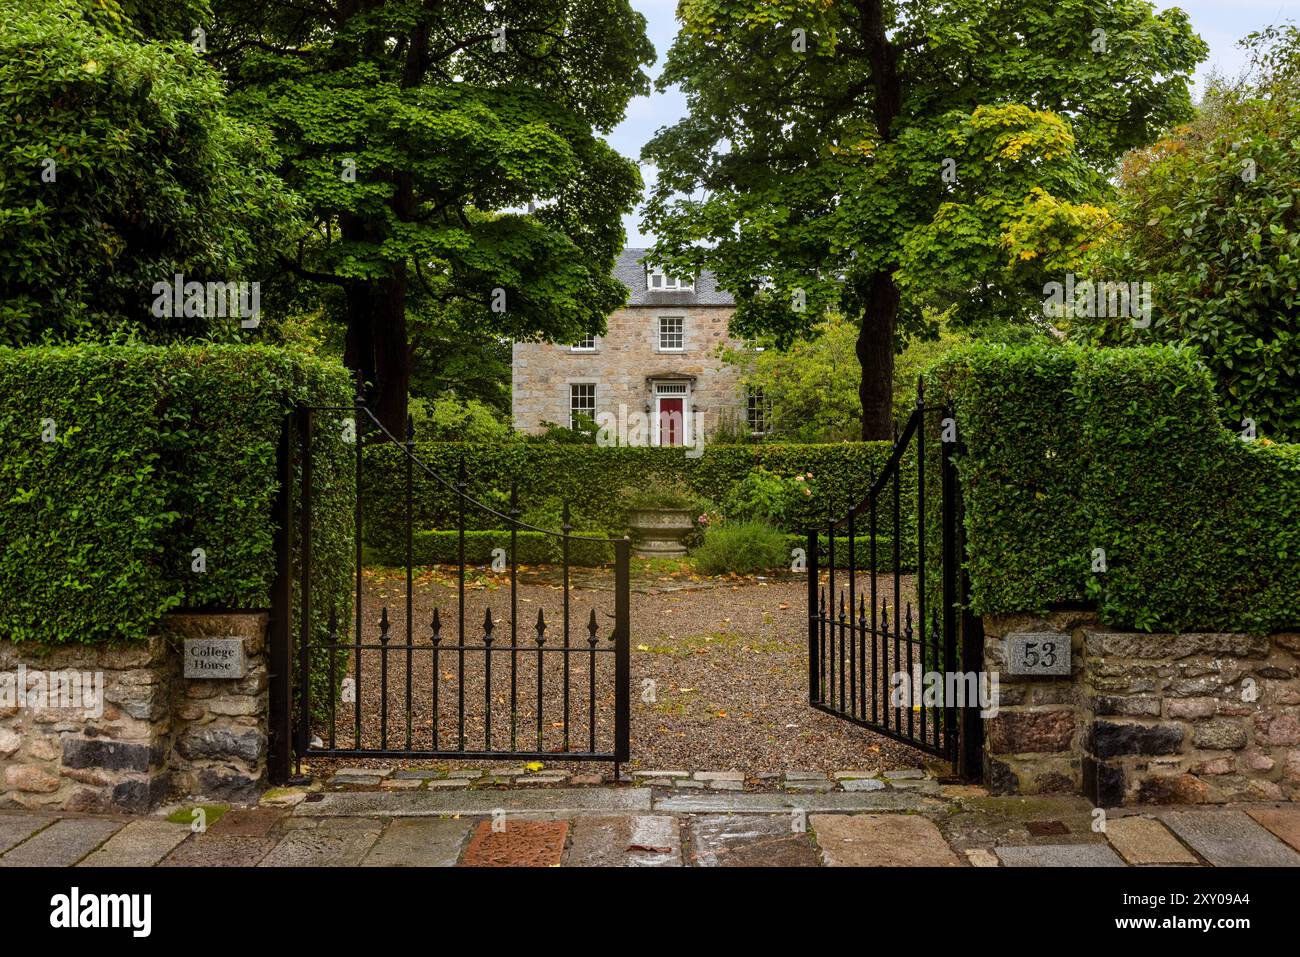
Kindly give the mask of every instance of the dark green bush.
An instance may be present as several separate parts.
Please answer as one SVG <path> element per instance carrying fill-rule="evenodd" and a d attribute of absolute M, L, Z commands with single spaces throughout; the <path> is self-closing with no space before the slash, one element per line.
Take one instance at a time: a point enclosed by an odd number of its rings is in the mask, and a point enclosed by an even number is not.
<path fill-rule="evenodd" d="M 791 559 L 785 536 L 779 531 L 761 522 L 740 522 L 720 525 L 709 529 L 705 534 L 703 543 L 693 554 L 696 569 L 704 575 L 733 574 L 750 574 L 789 566 Z"/>
<path fill-rule="evenodd" d="M 980 613 L 1039 612 L 1055 604 L 1093 599 L 1108 626 L 1155 630 L 1236 629 L 1260 632 L 1300 627 L 1300 447 L 1242 440 L 1221 427 L 1210 374 L 1191 351 L 1170 347 L 1105 349 L 972 346 L 949 354 L 928 373 L 929 388 L 940 389 L 954 403 L 960 436 L 966 448 L 958 463 L 963 493 L 973 609 Z M 1092 572 L 1096 549 L 1104 549 L 1106 571 Z"/>
<path fill-rule="evenodd" d="M 277 490 L 276 449 L 284 414 L 299 401 L 337 404 L 350 393 L 349 378 L 341 366 L 271 348 L 231 346 L 146 348 L 77 346 L 0 349 L 0 480 L 7 491 L 1 508 L 0 627 L 7 638 L 55 643 L 142 639 L 168 610 L 181 607 L 210 609 L 268 607 L 274 571 L 272 504 Z M 316 448 L 316 519 L 314 583 L 318 607 L 350 608 L 351 476 L 348 445 L 318 440 Z M 206 571 L 192 571 L 196 547 L 205 551 Z M 52 424 L 54 442 L 42 441 L 43 427 Z"/>
<path fill-rule="evenodd" d="M 459 537 L 457 531 L 415 531 L 412 536 L 412 564 L 421 565 L 458 563 Z M 558 563 L 562 558 L 562 540 L 557 536 L 535 531 L 519 531 L 516 536 L 517 561 L 521 565 Z M 505 561 L 509 561 L 511 538 L 509 530 L 475 530 L 465 532 L 465 561 L 473 565 L 489 565 L 494 561 L 493 550 L 504 549 Z M 570 564 L 578 566 L 599 566 L 613 561 L 613 546 L 605 543 L 585 540 L 599 534 L 591 531 L 575 532 L 570 540 Z M 376 563 L 395 566 L 405 566 L 405 541 L 387 541 L 384 545 L 371 548 L 367 555 Z"/>

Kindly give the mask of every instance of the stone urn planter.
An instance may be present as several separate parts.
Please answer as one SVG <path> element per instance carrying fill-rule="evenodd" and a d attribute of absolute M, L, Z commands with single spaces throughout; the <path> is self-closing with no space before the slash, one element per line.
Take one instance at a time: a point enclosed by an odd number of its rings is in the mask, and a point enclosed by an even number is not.
<path fill-rule="evenodd" d="M 639 557 L 685 557 L 688 552 L 683 540 L 694 528 L 693 508 L 656 508 L 642 507 L 629 509 L 628 519 L 633 538 L 633 554 Z"/>

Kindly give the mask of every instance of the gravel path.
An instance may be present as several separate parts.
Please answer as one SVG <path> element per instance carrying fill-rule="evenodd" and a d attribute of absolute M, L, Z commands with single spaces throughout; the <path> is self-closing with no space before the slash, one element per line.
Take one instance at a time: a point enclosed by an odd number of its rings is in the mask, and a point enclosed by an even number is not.
<path fill-rule="evenodd" d="M 806 584 L 803 580 L 701 579 L 685 574 L 633 577 L 631 768 L 740 770 L 749 773 L 786 770 L 871 770 L 921 766 L 926 758 L 919 752 L 814 709 L 807 705 Z M 518 597 L 518 653 L 511 655 L 509 578 L 475 573 L 466 585 L 465 644 L 481 647 L 485 614 L 490 611 L 494 635 L 490 695 L 482 650 L 465 650 L 463 682 L 457 632 L 457 586 L 453 569 L 419 568 L 414 595 L 414 650 L 411 654 L 411 744 L 428 749 L 433 742 L 436 687 L 438 748 L 455 748 L 462 730 L 457 717 L 462 687 L 465 700 L 464 748 L 471 751 L 486 748 L 489 716 L 492 747 L 500 749 L 513 746 L 557 754 L 545 766 L 582 771 L 584 763 L 557 759 L 565 750 L 563 659 L 569 658 L 568 748 L 577 750 L 613 748 L 613 653 L 597 651 L 595 685 L 590 680 L 589 623 L 595 611 L 597 648 L 610 649 L 613 610 L 612 571 L 576 573 L 570 595 L 569 640 L 580 652 L 543 651 L 542 720 L 538 723 L 536 620 L 540 610 L 547 623 L 545 649 L 564 646 L 563 592 L 554 569 L 531 569 L 522 573 Z M 381 608 L 387 607 L 389 623 L 387 747 L 406 747 L 407 652 L 406 643 L 404 572 L 368 571 L 366 576 L 364 643 L 378 643 Z M 379 707 L 385 652 L 363 650 L 359 695 L 362 744 L 380 748 L 385 734 Z M 357 715 L 355 704 L 338 704 L 334 738 L 340 748 L 354 746 Z M 437 683 L 434 679 L 431 627 L 436 605 L 442 624 Z M 376 764 L 426 766 L 432 762 L 387 759 Z M 321 771 L 339 762 L 311 761 Z M 609 771 L 608 764 L 584 765 L 591 770 Z M 511 696 L 512 656 L 516 694 Z M 315 731 L 328 740 L 326 727 Z"/>

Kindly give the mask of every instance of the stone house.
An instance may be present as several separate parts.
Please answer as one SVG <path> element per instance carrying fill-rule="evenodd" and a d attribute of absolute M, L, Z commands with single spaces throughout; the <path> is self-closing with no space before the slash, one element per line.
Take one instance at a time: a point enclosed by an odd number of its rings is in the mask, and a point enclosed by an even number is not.
<path fill-rule="evenodd" d="M 720 345 L 742 345 L 729 336 L 728 323 L 735 309 L 732 295 L 718 288 L 715 276 L 707 271 L 692 279 L 673 279 L 644 261 L 647 249 L 626 248 L 619 256 L 614 273 L 629 290 L 628 302 L 609 317 L 607 332 L 569 345 L 515 341 L 512 359 L 512 408 L 515 429 L 539 433 L 547 422 L 572 428 L 589 418 L 620 436 L 619 444 L 695 445 L 725 421 L 744 422 L 752 432 L 764 431 L 764 411 L 761 396 L 746 393 L 734 368 L 723 364 L 717 353 Z"/>

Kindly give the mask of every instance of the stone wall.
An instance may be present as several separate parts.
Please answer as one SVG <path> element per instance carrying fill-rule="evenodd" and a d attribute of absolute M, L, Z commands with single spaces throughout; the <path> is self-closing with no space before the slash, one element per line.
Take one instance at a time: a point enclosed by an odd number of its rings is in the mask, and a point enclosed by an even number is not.
<path fill-rule="evenodd" d="M 175 793 L 236 800 L 254 799 L 265 782 L 267 763 L 268 672 L 266 658 L 267 614 L 171 614 L 148 642 L 112 647 L 62 646 L 52 649 L 0 640 L 0 779 L 0 806 L 51 807 L 75 811 L 146 810 Z M 212 680 L 183 678 L 182 640 L 187 637 L 237 637 L 243 639 L 247 669 L 243 679 Z M 47 696 L 41 689 L 52 682 L 63 682 L 60 695 Z"/>
<path fill-rule="evenodd" d="M 1022 679 L 1000 675 L 1001 711 L 986 724 L 985 779 L 998 794 L 1071 790 L 1082 792 L 1099 805 L 1300 800 L 1300 635 L 1182 634 L 1115 633 L 1103 630 L 1087 613 L 1058 613 L 1044 618 L 986 617 L 985 667 L 1002 672 L 1006 637 L 1021 632 L 1056 632 L 1069 637 L 1072 649 L 1071 677 Z"/>
<path fill-rule="evenodd" d="M 728 306 L 637 306 L 618 309 L 608 319 L 608 334 L 596 339 L 596 351 L 574 352 L 568 346 L 548 343 L 515 342 L 513 349 L 512 399 L 514 427 L 522 431 L 539 432 L 543 421 L 568 426 L 571 382 L 595 383 L 597 413 L 608 412 L 617 417 L 621 404 L 629 414 L 645 415 L 646 403 L 652 400 L 647 378 L 694 377 L 692 400 L 694 409 L 702 412 L 702 423 L 707 436 L 723 417 L 744 416 L 745 405 L 735 368 L 724 365 L 716 354 L 719 345 L 739 346 L 728 334 L 728 321 L 735 308 Z M 658 315 L 684 316 L 684 351 L 658 351 Z"/>

